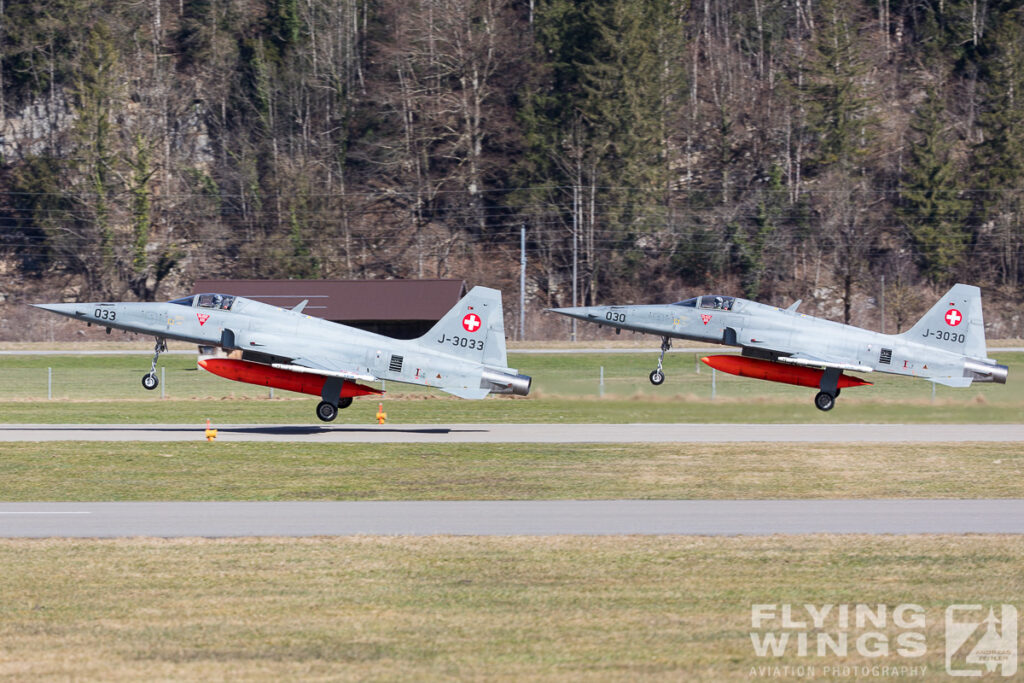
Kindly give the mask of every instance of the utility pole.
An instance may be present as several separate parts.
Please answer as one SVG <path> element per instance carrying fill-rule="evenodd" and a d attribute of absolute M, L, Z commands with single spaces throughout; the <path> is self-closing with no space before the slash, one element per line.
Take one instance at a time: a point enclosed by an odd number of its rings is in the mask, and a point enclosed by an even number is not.
<path fill-rule="evenodd" d="M 881 310 L 881 328 L 880 330 L 883 335 L 885 332 L 885 276 L 884 273 L 881 277 L 880 308 Z"/>
<path fill-rule="evenodd" d="M 525 340 L 525 288 L 527 260 L 526 253 L 526 229 L 524 224 L 521 228 L 520 289 L 520 304 L 519 311 L 520 315 L 519 336 L 520 341 Z"/>
<path fill-rule="evenodd" d="M 573 237 L 572 260 L 572 306 L 577 307 L 577 250 L 579 219 L 579 209 L 580 205 L 579 192 L 579 184 L 573 186 Z M 577 332 L 576 317 L 571 318 L 571 341 L 575 342 L 577 338 Z"/>

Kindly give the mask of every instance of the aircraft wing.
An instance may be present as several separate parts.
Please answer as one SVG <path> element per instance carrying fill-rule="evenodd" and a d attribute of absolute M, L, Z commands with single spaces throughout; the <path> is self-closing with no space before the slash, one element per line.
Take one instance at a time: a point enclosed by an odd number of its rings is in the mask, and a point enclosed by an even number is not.
<path fill-rule="evenodd" d="M 826 369 L 830 368 L 862 372 L 873 372 L 872 367 L 812 356 L 800 353 L 789 356 L 781 356 L 777 358 L 778 362 L 799 366 Z"/>
<path fill-rule="evenodd" d="M 276 363 L 271 366 L 277 369 L 288 370 L 294 372 L 346 379 L 354 381 L 375 381 L 379 379 L 373 375 L 349 371 L 330 369 L 325 364 L 306 358 L 295 358 L 291 364 L 280 364 Z"/>

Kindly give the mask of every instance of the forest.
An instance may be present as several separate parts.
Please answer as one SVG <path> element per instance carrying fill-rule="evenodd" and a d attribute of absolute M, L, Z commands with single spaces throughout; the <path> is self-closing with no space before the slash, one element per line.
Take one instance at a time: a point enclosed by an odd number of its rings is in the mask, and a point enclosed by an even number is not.
<path fill-rule="evenodd" d="M 540 311 L 549 306 L 666 302 L 713 291 L 784 305 L 803 298 L 803 311 L 877 328 L 883 300 L 887 332 L 905 329 L 955 281 L 982 286 L 990 337 L 1024 337 L 1024 6 L 1001 0 L 143 0 L 3 0 L 0 9 L 0 293 L 4 312 L 42 294 L 67 300 L 168 299 L 186 292 L 196 277 L 281 278 L 457 278 L 502 289 L 510 321 L 519 314 L 520 235 L 525 232 L 527 339 L 556 329 Z"/>

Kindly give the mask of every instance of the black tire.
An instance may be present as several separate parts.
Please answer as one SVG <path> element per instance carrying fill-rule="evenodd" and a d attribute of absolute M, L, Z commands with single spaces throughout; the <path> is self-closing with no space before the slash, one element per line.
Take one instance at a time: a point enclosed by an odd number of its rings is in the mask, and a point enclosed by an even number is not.
<path fill-rule="evenodd" d="M 658 370 L 655 370 L 650 373 L 649 378 L 651 383 L 656 386 L 661 385 L 665 381 L 665 377 L 664 373 Z"/>
<path fill-rule="evenodd" d="M 331 422 L 337 417 L 338 411 L 337 407 L 332 404 L 325 401 L 321 401 L 316 408 L 316 414 L 319 419 L 324 422 Z"/>
<path fill-rule="evenodd" d="M 835 406 L 835 397 L 827 392 L 822 391 L 815 395 L 814 403 L 817 408 L 822 411 L 829 411 Z"/>
<path fill-rule="evenodd" d="M 159 381 L 158 377 L 154 374 L 147 374 L 143 376 L 141 382 L 143 387 L 148 390 L 154 390 L 159 386 Z"/>
<path fill-rule="evenodd" d="M 344 409 L 350 406 L 353 402 L 353 397 L 340 397 L 338 404 L 338 409 Z"/>

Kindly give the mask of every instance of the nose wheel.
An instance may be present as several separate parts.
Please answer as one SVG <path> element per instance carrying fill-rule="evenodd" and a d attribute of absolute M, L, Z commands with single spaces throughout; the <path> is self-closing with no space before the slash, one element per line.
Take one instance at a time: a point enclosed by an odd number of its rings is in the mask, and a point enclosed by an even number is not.
<path fill-rule="evenodd" d="M 667 337 L 662 337 L 661 352 L 658 360 L 658 364 L 656 369 L 650 373 L 649 378 L 651 383 L 656 386 L 661 385 L 665 380 L 665 375 L 663 371 L 663 361 L 665 354 L 671 347 L 671 340 Z"/>
<path fill-rule="evenodd" d="M 157 337 L 154 349 L 154 355 L 152 361 L 150 372 L 142 377 L 142 386 L 148 390 L 153 390 L 157 388 L 159 384 L 159 380 L 156 374 L 156 369 L 157 363 L 160 353 L 167 351 L 166 340 Z"/>

